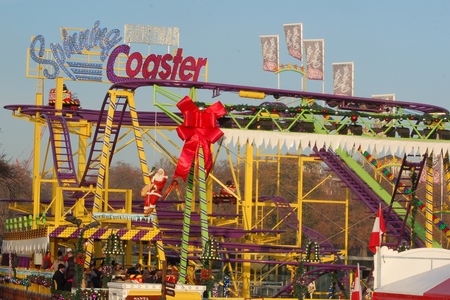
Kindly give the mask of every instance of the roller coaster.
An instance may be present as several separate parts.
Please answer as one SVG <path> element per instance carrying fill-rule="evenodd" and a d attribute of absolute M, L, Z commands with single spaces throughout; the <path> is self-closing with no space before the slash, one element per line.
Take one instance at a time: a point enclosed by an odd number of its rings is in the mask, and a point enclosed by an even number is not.
<path fill-rule="evenodd" d="M 172 221 L 183 218 L 183 199 L 171 199 L 169 194 L 158 204 L 157 217 L 151 221 L 142 216 L 141 200 L 128 189 L 110 189 L 108 184 L 110 167 L 117 152 L 134 145 L 139 159 L 143 183 L 148 183 L 149 165 L 145 148 L 150 146 L 176 165 L 181 146 L 168 134 L 183 123 L 183 117 L 175 105 L 187 94 L 201 110 L 220 100 L 225 105 L 226 113 L 216 124 L 225 134 L 217 145 L 212 145 L 215 159 L 224 152 L 230 163 L 233 186 L 215 176 L 214 168 L 207 180 L 207 196 L 208 234 L 219 240 L 221 268 L 229 273 L 233 283 L 229 297 L 248 297 L 255 292 L 255 288 L 283 266 L 296 267 L 301 260 L 306 267 L 305 284 L 310 283 L 325 274 L 343 272 L 347 274 L 356 267 L 348 264 L 348 249 L 336 249 L 326 236 L 303 223 L 304 206 L 311 201 L 303 187 L 303 164 L 323 162 L 367 208 L 372 215 L 382 205 L 387 230 L 383 244 L 393 249 L 406 245 L 414 247 L 448 247 L 449 227 L 436 215 L 431 192 L 423 202 L 414 195 L 423 171 L 429 184 L 432 179 L 432 158 L 442 154 L 444 170 L 449 169 L 448 150 L 450 136 L 449 111 L 435 105 L 397 101 L 215 83 L 168 80 L 132 80 L 113 84 L 108 90 L 99 111 L 65 104 L 58 97 L 49 105 L 14 104 L 5 106 L 14 116 L 34 123 L 35 139 L 33 174 L 33 200 L 5 199 L 12 209 L 41 220 L 45 216 L 47 232 L 53 247 L 65 239 L 77 237 L 81 224 L 98 223 L 98 227 L 88 226 L 83 234 L 90 242 L 86 250 L 90 258 L 99 251 L 101 242 L 114 231 L 128 244 L 156 243 L 160 259 L 164 261 L 166 255 L 179 256 L 182 223 Z M 294 152 L 292 170 L 298 177 L 298 194 L 294 200 L 280 194 L 282 184 L 278 176 L 273 176 L 278 194 L 260 196 L 258 170 L 268 159 L 279 166 L 283 152 Z M 201 251 L 200 226 L 194 224 L 190 226 L 189 261 L 199 261 Z M 155 111 L 139 110 L 140 101 L 134 95 L 138 89 L 152 89 L 152 102 Z M 395 172 L 380 163 L 378 153 L 400 153 L 401 162 Z M 279 240 L 286 230 L 280 229 L 282 224 L 299 233 L 294 245 L 280 245 Z M 236 206 L 235 214 L 225 214 L 214 210 L 214 203 L 226 202 Z M 295 282 L 291 279 L 270 296 L 285 297 L 291 293 Z M 52 182 L 54 199 L 41 199 L 39 191 L 44 182 Z M 265 226 L 265 215 L 277 211 L 277 224 L 273 229 Z M 318 244 L 317 258 L 309 261 L 310 250 L 305 239 Z M 412 210 L 416 207 L 423 213 L 424 222 L 412 222 Z M 349 204 L 349 198 L 317 202 L 332 205 Z M 199 221 L 200 213 L 194 202 L 192 222 Z M 40 138 L 41 127 L 48 127 L 48 140 Z M 265 274 L 254 265 L 269 266 Z M 121 193 L 120 199 L 112 199 L 109 193 Z M 64 80 L 58 77 L 56 87 L 61 88 Z M 45 144 L 47 151 L 42 159 L 40 150 Z M 445 171 L 445 182 L 450 183 L 450 173 Z M 213 186 L 219 186 L 223 192 L 215 194 Z M 79 219 L 78 227 L 71 223 L 70 218 Z M 255 99 L 266 100 L 254 106 Z M 126 260 L 131 261 L 131 252 L 127 252 Z M 44 226 L 35 222 L 32 229 Z M 226 104 L 242 101 L 250 104 Z M 343 281 L 348 290 L 350 281 Z M 380 183 L 389 183 L 389 189 Z M 143 261 L 142 250 L 138 260 Z M 341 217 L 347 220 L 348 213 Z"/>

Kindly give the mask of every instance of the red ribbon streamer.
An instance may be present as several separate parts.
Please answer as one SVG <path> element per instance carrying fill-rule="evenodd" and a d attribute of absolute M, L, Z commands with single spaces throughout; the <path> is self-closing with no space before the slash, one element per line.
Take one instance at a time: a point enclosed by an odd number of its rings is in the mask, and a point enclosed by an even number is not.
<path fill-rule="evenodd" d="M 189 96 L 185 96 L 177 105 L 177 106 L 184 116 L 184 121 L 177 129 L 178 136 L 185 141 L 175 172 L 174 178 L 181 177 L 186 182 L 192 162 L 197 158 L 199 146 L 203 147 L 205 164 L 205 171 L 207 175 L 212 167 L 212 156 L 210 146 L 225 134 L 217 126 L 217 119 L 226 114 L 226 109 L 220 101 L 215 103 L 204 110 L 199 109 Z"/>

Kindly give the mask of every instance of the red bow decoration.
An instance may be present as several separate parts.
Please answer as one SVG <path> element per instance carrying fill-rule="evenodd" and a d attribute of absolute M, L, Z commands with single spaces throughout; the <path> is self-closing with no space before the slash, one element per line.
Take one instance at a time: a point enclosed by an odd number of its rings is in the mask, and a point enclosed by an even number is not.
<path fill-rule="evenodd" d="M 178 136 L 185 141 L 175 172 L 174 178 L 181 177 L 186 181 L 192 163 L 197 157 L 199 146 L 202 146 L 204 153 L 205 169 L 207 175 L 212 167 L 212 156 L 210 148 L 211 144 L 215 142 L 225 134 L 217 126 L 217 119 L 226 114 L 226 109 L 220 101 L 215 103 L 204 110 L 199 109 L 189 96 L 185 96 L 177 105 L 177 106 L 184 116 L 184 121 L 177 129 Z"/>

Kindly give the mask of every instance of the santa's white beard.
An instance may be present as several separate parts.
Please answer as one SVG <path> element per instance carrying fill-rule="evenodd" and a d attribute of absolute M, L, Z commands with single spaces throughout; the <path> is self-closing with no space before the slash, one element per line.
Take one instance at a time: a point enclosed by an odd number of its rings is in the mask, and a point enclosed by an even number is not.
<path fill-rule="evenodd" d="M 158 181 L 156 182 L 158 182 L 162 181 L 165 177 L 164 175 L 157 174 L 152 178 L 152 182 Z"/>

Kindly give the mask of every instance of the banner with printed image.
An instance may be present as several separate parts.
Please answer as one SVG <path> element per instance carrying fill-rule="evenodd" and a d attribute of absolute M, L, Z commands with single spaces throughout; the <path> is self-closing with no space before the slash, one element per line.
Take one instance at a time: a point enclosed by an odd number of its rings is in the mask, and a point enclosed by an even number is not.
<path fill-rule="evenodd" d="M 354 62 L 347 62 L 345 63 L 332 63 L 333 73 L 333 84 L 334 94 L 336 95 L 353 96 L 354 90 Z"/>
<path fill-rule="evenodd" d="M 302 23 L 297 23 L 295 24 L 285 24 L 283 25 L 285 36 L 286 43 L 289 55 L 301 61 L 302 59 Z"/>
<path fill-rule="evenodd" d="M 279 60 L 279 35 L 271 35 L 269 36 L 260 36 L 261 44 L 262 48 L 263 64 L 263 71 L 275 72 L 278 70 Z"/>
<path fill-rule="evenodd" d="M 324 80 L 324 39 L 317 39 L 315 40 L 304 40 L 305 53 L 306 59 L 306 74 L 308 79 L 313 80 Z"/>

